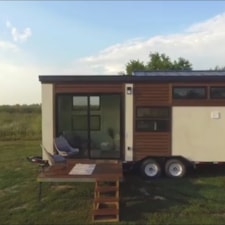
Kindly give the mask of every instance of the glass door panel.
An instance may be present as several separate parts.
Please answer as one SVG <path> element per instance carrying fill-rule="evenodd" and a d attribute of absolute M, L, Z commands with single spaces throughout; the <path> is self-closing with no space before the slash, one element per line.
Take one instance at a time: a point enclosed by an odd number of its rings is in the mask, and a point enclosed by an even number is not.
<path fill-rule="evenodd" d="M 80 149 L 79 157 L 86 158 L 100 158 L 105 159 L 109 158 L 116 159 L 120 158 L 120 153 L 121 149 L 120 142 L 120 136 L 121 130 L 120 126 L 121 106 L 121 98 L 119 94 L 105 95 L 68 95 L 57 95 L 57 136 L 63 134 L 73 147 Z"/>
<path fill-rule="evenodd" d="M 73 104 L 72 123 L 72 130 L 74 138 L 78 142 L 79 146 L 80 152 L 79 156 L 83 158 L 87 158 L 88 156 L 89 142 L 89 134 L 88 132 L 89 128 L 88 117 L 88 96 L 73 96 Z"/>
<path fill-rule="evenodd" d="M 91 158 L 101 158 L 105 159 L 110 158 L 115 159 L 120 158 L 120 95 L 101 95 L 99 101 L 99 110 L 96 108 L 90 108 L 90 139 L 91 143 L 90 150 L 90 154 Z"/>

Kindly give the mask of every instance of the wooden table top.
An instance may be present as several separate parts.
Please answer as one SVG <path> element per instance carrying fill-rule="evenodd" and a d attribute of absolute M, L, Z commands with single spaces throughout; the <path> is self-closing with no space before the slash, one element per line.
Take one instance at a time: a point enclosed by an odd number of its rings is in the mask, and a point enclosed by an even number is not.
<path fill-rule="evenodd" d="M 106 180 L 117 179 L 122 180 L 123 178 L 122 164 L 119 162 L 112 162 L 105 160 L 92 160 L 82 159 L 84 160 L 79 159 L 75 160 L 71 159 L 69 161 L 68 159 L 66 164 L 58 164 L 51 166 L 47 168 L 38 175 L 37 180 L 39 182 L 94 182 L 97 180 L 101 179 Z M 95 169 L 94 169 L 92 174 L 90 175 L 69 175 L 69 173 L 74 166 L 79 163 L 88 164 L 96 164 Z"/>

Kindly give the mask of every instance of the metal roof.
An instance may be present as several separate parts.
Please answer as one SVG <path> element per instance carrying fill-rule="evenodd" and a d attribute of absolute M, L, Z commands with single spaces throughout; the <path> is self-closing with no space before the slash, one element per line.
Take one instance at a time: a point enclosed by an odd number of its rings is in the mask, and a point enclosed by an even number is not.
<path fill-rule="evenodd" d="M 205 71 L 135 71 L 135 75 L 131 76 L 127 75 L 40 75 L 39 80 L 43 83 L 69 83 L 73 82 L 80 83 L 125 83 L 131 82 L 129 83 L 144 82 L 156 82 L 160 83 L 175 82 L 214 82 L 225 81 L 225 71 L 212 71 L 209 70 Z"/>
<path fill-rule="evenodd" d="M 135 76 L 156 76 L 154 75 L 161 76 L 213 76 L 225 76 L 225 71 L 221 71 L 205 70 L 196 70 L 194 71 L 175 71 L 177 72 L 171 71 L 134 71 L 133 74 Z"/>

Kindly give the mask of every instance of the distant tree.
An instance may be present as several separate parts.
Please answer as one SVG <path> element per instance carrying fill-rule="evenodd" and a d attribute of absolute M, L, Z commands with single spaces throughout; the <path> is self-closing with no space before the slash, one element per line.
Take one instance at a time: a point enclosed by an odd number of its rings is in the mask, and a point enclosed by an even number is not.
<path fill-rule="evenodd" d="M 40 113 L 41 111 L 41 105 L 39 104 L 33 104 L 29 105 L 23 104 L 24 105 L 17 104 L 15 105 L 0 105 L 0 112 L 17 113 Z"/>
<path fill-rule="evenodd" d="M 217 65 L 217 67 L 216 65 L 214 69 L 210 69 L 210 70 L 223 71 L 225 70 L 225 66 L 221 67 Z"/>
<path fill-rule="evenodd" d="M 192 64 L 187 60 L 181 57 L 174 61 L 171 61 L 170 57 L 165 55 L 166 54 L 160 54 L 157 52 L 155 53 L 150 53 L 149 56 L 150 60 L 145 64 L 142 62 L 138 60 L 130 60 L 130 62 L 126 64 L 126 74 L 128 75 L 132 75 L 132 72 L 137 71 L 146 71 L 144 70 L 153 71 L 181 71 L 186 70 L 184 71 L 191 70 L 192 70 Z"/>
<path fill-rule="evenodd" d="M 172 70 L 173 68 L 173 64 L 170 59 L 169 57 L 164 54 L 154 53 L 150 53 L 149 58 L 150 56 L 150 60 L 147 64 L 146 69 L 149 70 L 153 71 L 160 70 Z"/>
<path fill-rule="evenodd" d="M 128 75 L 132 75 L 132 72 L 136 70 L 142 70 L 140 71 L 146 70 L 146 66 L 143 64 L 145 63 L 138 60 L 129 60 L 131 61 L 127 63 L 126 68 L 126 74 Z"/>
<path fill-rule="evenodd" d="M 173 64 L 173 70 L 181 71 L 183 70 L 187 70 L 185 71 L 190 70 L 192 70 L 192 65 L 189 61 L 185 59 L 180 57 L 179 59 L 178 57 L 178 61 L 175 60 Z"/>
<path fill-rule="evenodd" d="M 121 71 L 117 74 L 120 75 L 126 75 L 124 71 Z"/>

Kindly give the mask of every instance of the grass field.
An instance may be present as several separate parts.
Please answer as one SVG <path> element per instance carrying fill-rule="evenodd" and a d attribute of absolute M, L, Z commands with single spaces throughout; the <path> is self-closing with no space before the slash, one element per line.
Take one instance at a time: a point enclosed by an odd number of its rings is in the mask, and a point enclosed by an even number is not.
<path fill-rule="evenodd" d="M 141 178 L 134 172 L 125 175 L 124 181 L 121 185 L 121 222 L 112 224 L 219 224 L 225 224 L 225 166 L 219 165 L 199 167 L 196 171 L 189 173 L 187 177 L 183 179 L 172 179 L 164 178 L 148 181 Z M 30 163 L 26 160 L 26 156 L 37 155 L 41 154 L 39 145 L 40 141 L 21 141 L 1 141 L 0 144 L 0 214 L 0 224 L 47 224 L 87 224 L 91 223 L 91 211 L 94 185 L 90 183 L 63 184 L 58 185 L 48 184 L 44 184 L 42 201 L 38 202 L 38 185 L 36 179 L 39 170 L 38 166 Z"/>

